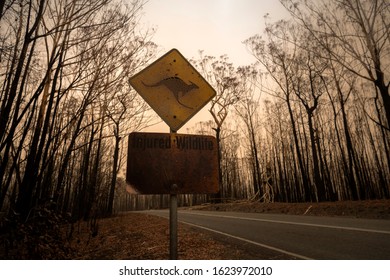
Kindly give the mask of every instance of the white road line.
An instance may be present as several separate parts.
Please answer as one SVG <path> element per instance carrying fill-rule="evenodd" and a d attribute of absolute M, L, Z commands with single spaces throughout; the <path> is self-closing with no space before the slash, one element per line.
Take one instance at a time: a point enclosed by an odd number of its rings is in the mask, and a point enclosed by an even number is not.
<path fill-rule="evenodd" d="M 282 253 L 288 255 L 301 259 L 306 260 L 312 260 L 311 258 L 298 254 L 297 254 L 281 249 L 267 245 L 243 238 L 225 233 L 220 231 L 214 230 L 209 228 L 194 224 L 186 222 L 180 221 L 180 223 L 183 223 L 192 226 L 196 227 L 219 234 L 232 238 L 242 241 L 259 246 L 264 248 Z"/>
<path fill-rule="evenodd" d="M 204 216 L 215 217 L 226 218 L 230 218 L 244 220 L 256 221 L 272 223 L 287 224 L 305 226 L 316 227 L 327 228 L 338 229 L 356 231 L 375 233 L 388 234 L 390 234 L 390 231 L 367 229 L 351 227 L 336 226 L 306 223 L 294 222 L 283 221 L 279 221 L 264 219 L 254 218 L 240 217 L 224 215 L 216 215 L 199 213 L 195 213 L 187 212 L 186 210 L 185 214 Z"/>

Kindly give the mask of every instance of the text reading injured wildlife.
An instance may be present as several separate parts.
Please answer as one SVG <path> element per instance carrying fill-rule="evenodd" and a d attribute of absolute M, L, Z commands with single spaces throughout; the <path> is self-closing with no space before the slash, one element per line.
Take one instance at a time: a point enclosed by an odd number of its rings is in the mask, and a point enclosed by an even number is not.
<path fill-rule="evenodd" d="M 194 136 L 176 136 L 171 138 L 170 135 L 164 136 L 159 136 L 151 138 L 144 135 L 140 136 L 136 136 L 131 139 L 132 148 L 145 150 L 146 149 L 171 149 L 172 146 L 180 150 L 213 150 L 214 148 L 213 142 L 209 138 Z"/>

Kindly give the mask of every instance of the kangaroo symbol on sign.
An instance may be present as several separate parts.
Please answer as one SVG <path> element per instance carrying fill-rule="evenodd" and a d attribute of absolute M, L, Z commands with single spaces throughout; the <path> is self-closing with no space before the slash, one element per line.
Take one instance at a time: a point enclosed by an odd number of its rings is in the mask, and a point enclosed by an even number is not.
<path fill-rule="evenodd" d="M 162 80 L 154 84 L 146 84 L 142 81 L 143 85 L 147 87 L 155 87 L 164 86 L 170 90 L 179 104 L 187 108 L 192 109 L 194 109 L 184 104 L 180 101 L 179 94 L 181 94 L 181 97 L 185 96 L 187 93 L 194 89 L 198 89 L 199 88 L 197 85 L 190 81 L 190 84 L 185 83 L 183 80 L 178 77 L 170 77 Z"/>

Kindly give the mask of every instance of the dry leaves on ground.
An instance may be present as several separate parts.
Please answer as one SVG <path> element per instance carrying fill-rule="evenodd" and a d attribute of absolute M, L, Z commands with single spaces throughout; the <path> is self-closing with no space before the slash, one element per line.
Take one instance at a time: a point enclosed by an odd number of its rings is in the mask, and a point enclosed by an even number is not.
<path fill-rule="evenodd" d="M 129 212 L 110 218 L 103 219 L 99 221 L 99 228 L 97 237 L 91 237 L 87 223 L 80 223 L 78 232 L 75 233 L 75 237 L 71 245 L 76 255 L 72 258 L 81 259 L 99 259 L 164 260 L 169 259 L 169 225 L 167 219 L 140 213 L 133 213 Z M 178 259 L 195 260 L 252 259 L 285 259 L 289 257 L 256 249 L 246 244 L 236 244 L 220 236 L 196 229 L 186 225 L 179 223 L 178 232 Z"/>

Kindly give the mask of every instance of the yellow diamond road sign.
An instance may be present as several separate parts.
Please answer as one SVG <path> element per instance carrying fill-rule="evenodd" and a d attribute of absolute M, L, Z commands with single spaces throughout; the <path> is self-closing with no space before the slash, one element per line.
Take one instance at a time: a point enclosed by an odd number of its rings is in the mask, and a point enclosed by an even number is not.
<path fill-rule="evenodd" d="M 130 78 L 130 83 L 133 87 L 143 98 L 150 106 L 165 122 L 173 131 L 177 131 L 181 127 L 216 95 L 215 91 L 203 77 L 199 73 L 183 56 L 178 50 L 173 49 L 137 74 Z"/>

